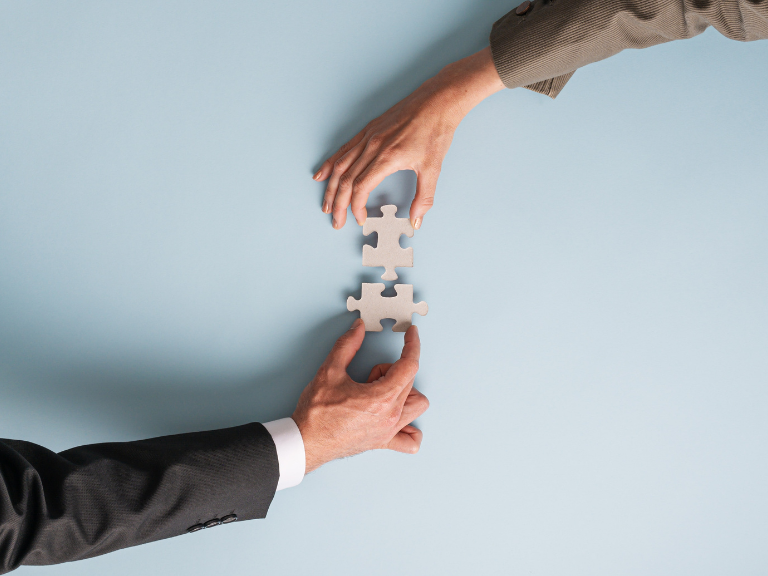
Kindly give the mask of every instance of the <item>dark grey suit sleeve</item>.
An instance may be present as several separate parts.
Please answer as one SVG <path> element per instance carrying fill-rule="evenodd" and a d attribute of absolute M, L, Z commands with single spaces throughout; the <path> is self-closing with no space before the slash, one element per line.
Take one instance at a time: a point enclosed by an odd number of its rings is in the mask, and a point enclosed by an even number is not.
<path fill-rule="evenodd" d="M 491 49 L 496 67 L 504 84 L 509 88 L 524 87 L 555 97 L 578 68 L 609 57 L 627 48 L 643 48 L 674 40 L 693 37 L 711 26 L 733 40 L 748 41 L 768 38 L 768 0 L 537 0 L 525 15 L 519 16 L 514 9 L 495 23 L 490 36 Z"/>
<path fill-rule="evenodd" d="M 134 442 L 97 444 L 75 448 L 57 454 L 32 443 L 0 439 L 0 574 L 22 565 L 46 565 L 87 558 L 119 549 L 187 533 L 189 527 L 234 514 L 241 520 L 265 517 L 275 492 L 279 477 L 277 454 L 272 437 L 261 424 L 251 424 L 228 429 L 170 436 Z"/>

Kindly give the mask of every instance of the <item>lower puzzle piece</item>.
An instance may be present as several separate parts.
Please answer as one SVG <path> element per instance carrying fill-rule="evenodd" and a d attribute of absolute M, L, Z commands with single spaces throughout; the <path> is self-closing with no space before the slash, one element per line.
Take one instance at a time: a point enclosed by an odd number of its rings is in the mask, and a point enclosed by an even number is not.
<path fill-rule="evenodd" d="M 362 283 L 362 298 L 358 300 L 350 296 L 347 301 L 347 307 L 349 311 L 359 310 L 361 318 L 365 326 L 366 331 L 384 331 L 380 321 L 384 318 L 393 318 L 396 322 L 392 329 L 393 332 L 405 332 L 412 323 L 412 314 L 417 313 L 423 316 L 428 313 L 428 306 L 426 302 L 413 303 L 413 285 L 403 284 L 398 284 L 394 286 L 397 296 L 393 297 L 384 297 L 380 294 L 386 286 L 382 283 Z"/>

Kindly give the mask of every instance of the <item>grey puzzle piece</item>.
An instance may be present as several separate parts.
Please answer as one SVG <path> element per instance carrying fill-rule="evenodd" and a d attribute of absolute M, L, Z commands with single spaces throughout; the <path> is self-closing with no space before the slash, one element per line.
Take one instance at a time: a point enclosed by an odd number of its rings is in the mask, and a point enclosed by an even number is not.
<path fill-rule="evenodd" d="M 387 205 L 380 208 L 384 217 L 376 218 L 367 218 L 363 225 L 363 234 L 367 236 L 373 232 L 377 233 L 378 238 L 376 249 L 368 245 L 363 245 L 363 257 L 362 262 L 364 266 L 375 267 L 381 266 L 385 268 L 385 273 L 380 277 L 384 280 L 396 280 L 398 277 L 395 271 L 395 267 L 413 267 L 413 248 L 401 248 L 399 241 L 401 235 L 413 236 L 414 230 L 408 218 L 399 218 L 395 216 L 397 209 L 396 205 Z"/>
<path fill-rule="evenodd" d="M 413 285 L 397 284 L 393 287 L 398 295 L 394 297 L 384 297 L 380 294 L 386 286 L 382 283 L 362 283 L 361 299 L 358 300 L 350 296 L 347 301 L 347 307 L 349 311 L 360 310 L 360 316 L 364 323 L 366 331 L 384 331 L 380 321 L 384 318 L 393 318 L 396 322 L 392 329 L 393 332 L 405 332 L 412 323 L 412 314 L 417 313 L 423 316 L 428 313 L 428 306 L 426 302 L 413 303 Z"/>

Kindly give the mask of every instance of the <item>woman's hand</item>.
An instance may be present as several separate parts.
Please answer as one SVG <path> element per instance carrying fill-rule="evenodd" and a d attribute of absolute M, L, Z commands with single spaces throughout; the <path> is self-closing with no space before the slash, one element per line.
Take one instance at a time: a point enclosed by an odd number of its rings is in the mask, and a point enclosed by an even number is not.
<path fill-rule="evenodd" d="M 447 66 L 433 78 L 429 79 L 410 95 L 371 122 L 359 133 L 325 161 L 313 178 L 317 181 L 328 180 L 322 209 L 325 214 L 333 213 L 333 228 L 340 229 L 346 222 L 347 207 L 351 205 L 352 213 L 360 226 L 367 218 L 366 203 L 371 191 L 387 176 L 399 170 L 413 170 L 417 175 L 417 191 L 410 210 L 411 223 L 416 229 L 420 227 L 425 214 L 433 204 L 436 186 L 443 160 L 449 148 L 456 128 L 465 115 L 483 99 L 504 88 L 493 63 L 489 47 L 477 53 Z"/>

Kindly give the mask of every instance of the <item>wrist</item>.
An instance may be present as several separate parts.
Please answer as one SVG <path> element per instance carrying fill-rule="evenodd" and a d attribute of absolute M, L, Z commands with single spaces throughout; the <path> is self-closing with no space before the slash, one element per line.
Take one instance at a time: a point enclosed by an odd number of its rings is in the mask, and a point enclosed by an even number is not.
<path fill-rule="evenodd" d="M 327 458 L 323 458 L 323 452 L 320 447 L 310 443 L 310 447 L 305 447 L 305 465 L 306 473 L 309 473 L 317 469 L 331 460 Z"/>
<path fill-rule="evenodd" d="M 308 421 L 304 414 L 298 414 L 298 409 L 292 416 L 298 428 L 304 442 L 305 464 L 305 473 L 307 474 L 315 470 L 324 464 L 334 459 L 331 448 L 329 439 L 324 439 L 322 434 L 317 433 L 316 427 L 313 427 Z"/>
<path fill-rule="evenodd" d="M 478 52 L 444 67 L 433 79 L 437 87 L 437 92 L 451 110 L 452 114 L 456 119 L 456 125 L 477 105 L 491 95 L 505 88 L 498 74 L 491 54 L 490 46 Z"/>

